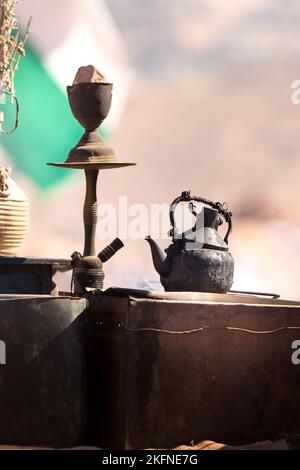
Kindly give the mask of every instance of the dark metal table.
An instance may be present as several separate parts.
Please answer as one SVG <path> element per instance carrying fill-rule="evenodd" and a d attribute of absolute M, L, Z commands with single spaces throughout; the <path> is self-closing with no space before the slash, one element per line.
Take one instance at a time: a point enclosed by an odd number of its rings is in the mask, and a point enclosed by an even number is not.
<path fill-rule="evenodd" d="M 86 438 L 87 408 L 85 361 L 85 334 L 87 299 L 65 296 L 37 295 L 0 295 L 0 418 L 0 444 L 44 445 L 65 447 L 83 444 Z"/>
<path fill-rule="evenodd" d="M 58 271 L 67 271 L 71 269 L 71 259 L 56 259 L 46 258 L 24 257 L 20 257 L 0 256 L 0 290 L 1 294 L 48 294 L 57 295 L 57 291 L 55 283 L 53 281 L 53 275 Z"/>
<path fill-rule="evenodd" d="M 90 419 L 90 443 L 101 447 L 130 449 L 145 448 L 170 448 L 180 444 L 207 439 L 230 444 L 243 444 L 268 439 L 276 439 L 279 435 L 294 436 L 300 433 L 300 408 L 298 400 L 300 381 L 300 365 L 292 364 L 292 342 L 300 338 L 300 303 L 247 295 L 156 292 L 120 289 L 110 289 L 102 295 L 95 295 L 91 298 L 87 339 Z"/>

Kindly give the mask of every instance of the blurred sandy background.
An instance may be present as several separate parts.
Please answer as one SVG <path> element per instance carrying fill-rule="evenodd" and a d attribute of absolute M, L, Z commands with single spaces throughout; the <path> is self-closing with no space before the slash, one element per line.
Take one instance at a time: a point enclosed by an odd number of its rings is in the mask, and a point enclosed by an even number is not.
<path fill-rule="evenodd" d="M 291 103 L 291 83 L 300 77 L 300 3 L 296 1 L 253 0 L 106 0 L 123 40 L 132 72 L 128 99 L 118 127 L 111 143 L 122 161 L 137 161 L 137 167 L 101 172 L 99 180 L 99 201 L 117 204 L 119 195 L 128 195 L 128 203 L 168 203 L 183 190 L 191 189 L 192 193 L 216 200 L 227 201 L 234 215 L 230 246 L 236 265 L 234 289 L 278 292 L 284 297 L 300 299 L 300 193 L 299 186 L 300 164 L 300 107 Z M 19 175 L 18 181 L 30 196 L 32 207 L 30 230 L 21 254 L 52 257 L 67 257 L 75 250 L 83 250 L 82 208 L 84 193 L 84 176 L 78 173 L 64 186 L 60 186 L 44 196 Z M 153 267 L 148 246 L 143 240 L 124 240 L 127 246 L 105 265 L 107 285 L 140 286 L 142 278 L 148 281 L 159 279 Z M 69 277 L 59 279 L 61 288 L 69 287 Z M 108 242 L 97 239 L 99 250 Z"/>

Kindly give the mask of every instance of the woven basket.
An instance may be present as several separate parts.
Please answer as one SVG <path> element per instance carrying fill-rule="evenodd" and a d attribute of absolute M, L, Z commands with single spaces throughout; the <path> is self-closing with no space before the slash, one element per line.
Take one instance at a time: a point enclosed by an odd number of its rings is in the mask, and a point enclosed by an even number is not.
<path fill-rule="evenodd" d="M 29 201 L 23 192 L 10 176 L 11 172 L 10 168 L 0 167 L 0 255 L 17 255 L 19 249 L 24 239 L 27 232 L 29 221 Z"/>

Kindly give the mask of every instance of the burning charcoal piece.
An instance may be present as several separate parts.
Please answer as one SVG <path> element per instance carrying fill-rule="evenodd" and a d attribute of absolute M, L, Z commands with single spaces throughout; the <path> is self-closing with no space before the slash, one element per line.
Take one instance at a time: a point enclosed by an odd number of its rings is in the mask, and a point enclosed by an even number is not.
<path fill-rule="evenodd" d="M 95 67 L 91 65 L 86 65 L 88 66 L 83 66 L 79 68 L 74 79 L 73 84 L 74 85 L 81 83 L 106 83 L 107 81 L 104 75 Z"/>

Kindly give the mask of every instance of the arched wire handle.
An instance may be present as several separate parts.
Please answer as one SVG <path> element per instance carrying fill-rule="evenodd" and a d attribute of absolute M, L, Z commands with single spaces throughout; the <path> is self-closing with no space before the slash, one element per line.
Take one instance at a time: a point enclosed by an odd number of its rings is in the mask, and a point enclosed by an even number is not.
<path fill-rule="evenodd" d="M 225 243 L 228 244 L 228 237 L 232 230 L 232 219 L 231 221 L 232 213 L 229 211 L 226 203 L 214 202 L 205 198 L 197 196 L 191 196 L 190 191 L 183 191 L 179 197 L 175 198 L 171 204 L 169 213 L 171 226 L 170 234 L 173 240 L 177 238 L 178 232 L 175 223 L 175 210 L 179 202 L 187 202 L 194 201 L 202 203 L 209 205 L 214 209 L 215 209 L 223 216 L 225 220 L 228 224 L 228 229 L 226 234 L 224 238 Z"/>
<path fill-rule="evenodd" d="M 15 102 L 16 106 L 16 116 L 15 123 L 13 129 L 7 131 L 0 128 L 0 134 L 10 134 L 14 132 L 17 128 L 19 123 L 19 103 L 17 98 L 16 95 L 12 95 L 13 98 Z M 8 95 L 10 95 L 11 94 L 5 91 L 2 91 L 2 93 L 4 93 Z"/>

